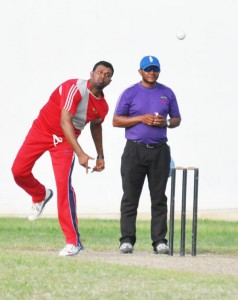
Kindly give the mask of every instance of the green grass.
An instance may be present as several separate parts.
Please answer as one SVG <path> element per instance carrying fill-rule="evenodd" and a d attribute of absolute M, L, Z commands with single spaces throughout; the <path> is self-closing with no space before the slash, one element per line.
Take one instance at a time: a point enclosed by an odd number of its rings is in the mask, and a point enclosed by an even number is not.
<path fill-rule="evenodd" d="M 26 219 L 18 218 L 0 218 L 0 245 L 1 249 L 8 249 L 13 248 L 31 250 L 37 249 L 50 250 L 56 250 L 62 247 L 65 241 L 60 229 L 57 219 L 41 219 L 35 222 L 30 222 Z M 197 248 L 197 253 L 206 253 L 231 254 L 238 255 L 238 222 L 217 221 L 205 220 L 199 220 L 198 225 Z M 104 250 L 117 249 L 119 245 L 119 241 L 120 233 L 118 220 L 109 220 L 79 219 L 79 228 L 83 242 L 86 248 L 98 250 Z M 140 221 L 137 221 L 137 238 L 136 249 L 141 250 L 152 250 L 150 235 L 150 221 Z M 191 254 L 191 237 L 192 225 L 189 219 L 186 224 L 186 252 Z M 179 252 L 180 240 L 180 222 L 175 220 L 174 249 L 175 252 Z"/>
<path fill-rule="evenodd" d="M 64 244 L 64 238 L 61 232 L 57 219 L 42 219 L 32 223 L 22 218 L 0 218 L 0 299 L 35 299 L 110 299 L 114 300 L 127 299 L 133 300 L 162 299 L 238 299 L 238 276 L 231 276 L 219 274 L 214 275 L 202 274 L 191 272 L 164 270 L 158 268 L 135 266 L 128 266 L 103 262 L 98 262 L 82 259 L 78 256 L 74 258 L 58 258 L 58 252 Z M 219 254 L 238 255 L 238 222 L 232 222 L 199 220 L 198 227 L 198 235 L 197 254 Z M 113 250 L 118 249 L 119 227 L 119 220 L 111 220 L 79 219 L 79 226 L 84 245 L 89 249 L 96 250 Z M 137 221 L 137 239 L 136 250 L 152 250 L 150 236 L 150 221 Z M 176 221 L 175 226 L 175 252 L 179 253 L 180 222 Z M 191 222 L 188 220 L 186 236 L 187 243 L 186 250 L 188 256 L 191 248 Z"/>

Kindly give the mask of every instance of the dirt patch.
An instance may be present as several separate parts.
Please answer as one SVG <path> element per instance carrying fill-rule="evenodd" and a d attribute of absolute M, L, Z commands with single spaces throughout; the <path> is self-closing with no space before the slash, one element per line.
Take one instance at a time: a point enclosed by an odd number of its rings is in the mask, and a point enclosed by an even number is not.
<path fill-rule="evenodd" d="M 179 255 L 170 256 L 166 255 L 159 255 L 155 254 L 151 251 L 136 251 L 132 254 L 122 254 L 118 251 L 95 251 L 86 249 L 79 254 L 76 258 L 80 260 L 86 260 L 93 261 L 116 264 L 127 265 L 142 266 L 152 268 L 157 268 L 167 270 L 176 270 L 193 272 L 211 274 L 217 274 L 237 276 L 238 278 L 238 256 L 218 255 L 208 254 L 198 255 L 195 257 L 188 255 L 184 257 L 180 257 Z"/>
<path fill-rule="evenodd" d="M 238 277 L 238 255 L 200 254 L 194 257 L 188 254 L 182 258 L 178 253 L 173 256 L 156 254 L 152 251 L 134 251 L 133 254 L 123 254 L 118 251 L 120 250 L 97 250 L 85 249 L 75 256 L 70 258 L 79 260 L 100 262 L 114 264 L 118 264 L 128 266 L 141 266 L 151 268 L 156 268 L 164 270 L 173 270 L 206 274 L 228 275 Z M 35 251 L 32 250 L 27 252 L 32 252 L 47 255 L 58 256 L 58 252 L 54 251 Z M 63 259 L 68 259 L 69 258 L 62 258 Z M 19 252 L 22 252 L 20 249 Z"/>

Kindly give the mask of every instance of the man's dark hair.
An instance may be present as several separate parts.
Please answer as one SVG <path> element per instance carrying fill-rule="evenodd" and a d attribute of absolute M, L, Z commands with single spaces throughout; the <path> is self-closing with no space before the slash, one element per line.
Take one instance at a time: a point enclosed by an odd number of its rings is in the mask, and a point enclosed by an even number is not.
<path fill-rule="evenodd" d="M 114 69 L 111 63 L 110 63 L 106 61 L 100 61 L 96 63 L 93 68 L 93 71 L 95 71 L 98 66 L 101 65 L 105 66 L 106 67 L 111 69 L 112 71 L 112 76 L 114 72 Z"/>

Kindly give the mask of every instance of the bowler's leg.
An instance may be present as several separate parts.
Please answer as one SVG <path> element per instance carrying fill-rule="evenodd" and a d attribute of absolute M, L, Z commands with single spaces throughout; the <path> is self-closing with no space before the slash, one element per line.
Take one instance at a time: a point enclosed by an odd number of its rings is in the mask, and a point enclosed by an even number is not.
<path fill-rule="evenodd" d="M 32 197 L 33 203 L 37 203 L 41 201 L 45 198 L 46 194 L 46 190 L 44 185 L 39 182 L 32 174 L 32 169 L 35 163 L 47 149 L 48 145 L 44 142 L 42 142 L 41 137 L 34 125 L 33 125 L 26 138 L 23 144 L 18 152 L 13 164 L 12 168 L 12 172 L 15 182 Z"/>
<path fill-rule="evenodd" d="M 80 236 L 78 230 L 78 224 L 76 204 L 76 196 L 73 188 L 71 182 L 71 177 L 73 169 L 74 163 L 74 153 L 72 149 L 66 141 L 62 141 L 64 142 L 60 143 L 50 151 L 54 172 L 56 182 L 57 190 L 58 217 L 61 228 L 66 240 L 66 244 L 70 244 L 76 246 L 81 246 Z"/>

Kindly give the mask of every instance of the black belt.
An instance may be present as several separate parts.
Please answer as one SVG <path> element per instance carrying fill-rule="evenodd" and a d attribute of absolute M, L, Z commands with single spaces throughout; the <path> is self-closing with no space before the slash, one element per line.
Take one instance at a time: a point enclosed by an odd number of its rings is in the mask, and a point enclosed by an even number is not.
<path fill-rule="evenodd" d="M 162 145 L 166 144 L 167 141 L 165 140 L 158 142 L 160 143 L 152 144 L 145 144 L 137 141 L 129 140 L 127 141 L 132 142 L 133 142 L 139 145 L 141 145 L 145 147 L 150 149 L 157 148 L 161 147 Z"/>

